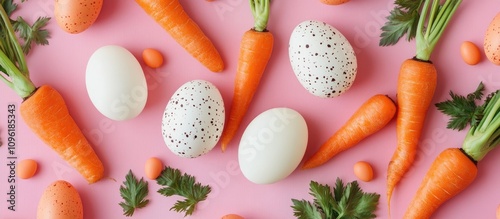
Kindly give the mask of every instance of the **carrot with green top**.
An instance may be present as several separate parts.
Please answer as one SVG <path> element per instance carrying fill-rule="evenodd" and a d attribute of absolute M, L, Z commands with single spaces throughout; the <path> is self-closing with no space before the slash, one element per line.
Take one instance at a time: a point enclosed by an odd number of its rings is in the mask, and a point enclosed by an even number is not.
<path fill-rule="evenodd" d="M 136 3 L 165 30 L 170 34 L 172 38 L 197 60 L 211 71 L 214 72 L 219 72 L 224 70 L 224 63 L 218 51 L 210 39 L 205 34 L 199 26 L 186 12 L 178 0 L 136 0 Z"/>
<path fill-rule="evenodd" d="M 428 110 L 432 101 L 437 84 L 437 71 L 434 64 L 430 60 L 431 55 L 437 43 L 441 37 L 462 0 L 447 0 L 441 5 L 440 0 L 395 0 L 396 7 L 391 11 L 387 21 L 382 28 L 380 46 L 395 45 L 404 34 L 409 42 L 415 37 L 416 45 L 416 56 L 406 60 L 401 64 L 397 86 L 397 102 L 398 108 L 396 128 L 397 132 L 397 147 L 389 163 L 387 174 L 387 196 L 389 208 L 393 191 L 413 163 L 418 149 L 419 140 L 423 130 Z"/>
<path fill-rule="evenodd" d="M 274 41 L 273 34 L 267 30 L 267 26 L 270 9 L 270 0 L 250 0 L 250 5 L 255 21 L 254 28 L 245 32 L 241 41 L 236 76 L 235 80 L 233 97 L 228 120 L 221 137 L 221 145 L 222 151 L 225 151 L 231 141 L 236 134 L 256 92 L 261 79 L 272 53 Z"/>
<path fill-rule="evenodd" d="M 441 152 L 435 159 L 428 170 L 409 206 L 403 218 L 408 219 L 426 219 L 431 217 L 439 208 L 444 203 L 457 195 L 472 184 L 478 174 L 477 163 L 481 161 L 488 153 L 500 145 L 500 91 L 498 90 L 489 95 L 482 105 L 478 106 L 475 102 L 482 99 L 484 87 L 481 82 L 476 91 L 466 96 L 458 95 L 450 91 L 451 100 L 447 100 L 436 104 L 439 110 L 450 117 L 447 128 L 461 131 L 469 125 L 469 129 L 462 144 L 462 148 L 448 148 Z"/>
<path fill-rule="evenodd" d="M 396 113 L 396 106 L 392 99 L 385 95 L 378 94 L 373 96 L 361 105 L 358 109 L 341 128 L 324 143 L 320 147 L 318 151 L 304 163 L 302 169 L 310 169 L 322 165 L 338 154 L 354 146 L 361 141 L 371 135 L 377 132 L 383 128 L 392 120 Z"/>
<path fill-rule="evenodd" d="M 17 38 L 15 30 L 9 17 L 12 11 L 6 12 L 5 5 L 16 6 L 10 1 L 4 1 L 0 13 L 1 22 L 0 29 L 2 31 L 0 43 L 0 79 L 20 96 L 23 100 L 19 108 L 20 115 L 29 128 L 45 143 L 53 149 L 63 159 L 80 173 L 90 184 L 98 181 L 103 177 L 104 171 L 103 164 L 71 116 L 65 103 L 62 97 L 55 89 L 48 85 L 43 85 L 38 87 L 31 81 L 25 55 L 31 47 L 31 42 L 39 44 L 47 44 L 48 32 L 42 28 L 48 23 L 48 18 L 39 18 L 32 27 L 23 21 L 16 20 L 16 28 L 30 28 L 34 31 L 26 35 L 21 35 L 25 44 L 21 45 Z"/>

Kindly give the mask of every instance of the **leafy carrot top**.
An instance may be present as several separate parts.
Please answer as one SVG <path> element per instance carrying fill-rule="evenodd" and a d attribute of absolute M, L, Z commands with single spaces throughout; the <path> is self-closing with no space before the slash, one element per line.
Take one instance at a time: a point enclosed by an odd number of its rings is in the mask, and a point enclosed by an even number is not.
<path fill-rule="evenodd" d="M 381 39 L 378 45 L 385 46 L 395 45 L 405 34 L 408 42 L 414 38 L 416 41 L 416 58 L 421 60 L 428 61 L 435 46 L 439 40 L 456 10 L 463 0 L 447 0 L 441 5 L 439 0 L 395 0 L 396 7 L 391 11 L 387 21 L 382 28 Z"/>
<path fill-rule="evenodd" d="M 14 11 L 16 11 L 18 5 L 12 2 L 14 0 L 0 0 L 2 6 L 0 10 L 0 73 L 0 79 L 16 92 L 20 97 L 25 98 L 32 94 L 35 88 L 29 77 L 29 71 L 27 65 L 25 56 L 30 50 L 33 44 L 42 45 L 47 45 L 50 35 L 48 31 L 44 29 L 50 19 L 47 17 L 40 17 L 30 26 L 21 16 L 14 20 L 13 21 L 10 17 Z"/>
<path fill-rule="evenodd" d="M 450 91 L 451 99 L 436 104 L 437 109 L 451 117 L 448 123 L 448 129 L 462 130 L 470 124 L 470 128 L 464 140 L 462 147 L 465 153 L 477 162 L 483 159 L 487 154 L 489 152 L 500 145 L 500 95 L 499 90 L 491 93 L 485 98 L 484 103 L 480 104 L 476 103 L 483 98 L 484 85 L 480 83 L 475 91 L 465 96 L 456 94 Z"/>

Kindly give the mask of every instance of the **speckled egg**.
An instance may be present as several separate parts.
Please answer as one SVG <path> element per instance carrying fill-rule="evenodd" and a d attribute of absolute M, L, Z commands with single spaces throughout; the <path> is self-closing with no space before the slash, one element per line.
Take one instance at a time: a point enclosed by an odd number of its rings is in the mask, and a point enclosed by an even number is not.
<path fill-rule="evenodd" d="M 90 27 L 97 19 L 100 13 L 103 4 L 103 0 L 55 0 L 54 9 L 54 16 L 60 28 L 65 31 L 73 34 L 80 33 L 84 31 Z"/>
<path fill-rule="evenodd" d="M 312 20 L 308 20 L 297 25 L 292 32 L 289 43 L 289 57 L 292 68 L 297 78 L 302 86 L 313 95 L 324 98 L 330 98 L 339 96 L 348 90 L 354 82 L 357 71 L 357 59 L 353 48 L 345 36 L 338 30 L 332 26 L 324 22 Z"/>
<path fill-rule="evenodd" d="M 168 102 L 163 115 L 162 126 L 162 132 L 164 140 L 169 149 L 175 154 L 181 157 L 192 158 L 198 157 L 207 153 L 212 150 L 219 140 L 224 126 L 225 118 L 225 111 L 222 97 L 217 87 L 213 84 L 204 80 L 194 80 L 186 83 L 176 90 Z"/>
<path fill-rule="evenodd" d="M 48 186 L 45 190 L 40 199 L 37 210 L 37 219 L 83 219 L 83 205 L 80 196 L 78 192 L 72 184 L 66 181 L 62 180 L 57 180 Z"/>
<path fill-rule="evenodd" d="M 500 13 L 498 13 L 493 19 L 490 23 L 486 31 L 484 39 L 484 51 L 486 56 L 489 61 L 496 65 L 500 65 Z"/>

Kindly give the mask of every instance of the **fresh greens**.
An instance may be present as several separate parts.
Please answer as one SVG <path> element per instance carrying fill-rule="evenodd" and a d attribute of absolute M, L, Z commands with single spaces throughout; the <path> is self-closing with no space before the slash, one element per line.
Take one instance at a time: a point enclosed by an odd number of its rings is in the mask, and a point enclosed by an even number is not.
<path fill-rule="evenodd" d="M 129 217 L 133 215 L 136 209 L 143 208 L 149 203 L 149 199 L 145 199 L 149 192 L 148 186 L 148 182 L 143 180 L 142 177 L 139 181 L 130 169 L 125 178 L 126 179 L 120 187 L 120 194 L 124 201 L 119 203 L 123 210 L 125 216 Z"/>
<path fill-rule="evenodd" d="M 379 194 L 373 193 L 366 193 L 361 190 L 357 181 L 353 181 L 344 185 L 341 179 L 337 178 L 333 193 L 329 185 L 320 184 L 314 181 L 310 181 L 310 190 L 309 194 L 314 198 L 312 203 L 303 199 L 302 200 L 292 199 L 293 206 L 291 206 L 294 211 L 294 216 L 300 219 L 365 219 L 374 218 L 377 216 L 373 213 L 377 208 L 380 196 Z"/>
<path fill-rule="evenodd" d="M 33 44 L 42 45 L 47 45 L 50 35 L 48 31 L 44 29 L 50 19 L 47 17 L 40 17 L 30 26 L 21 16 L 14 20 L 10 18 L 13 12 L 17 10 L 18 5 L 13 2 L 13 0 L 0 0 L 2 6 L 0 10 L 0 80 L 7 84 L 12 89 L 22 98 L 26 98 L 32 94 L 36 88 L 35 86 L 29 77 L 29 72 L 25 56 L 31 49 Z"/>
<path fill-rule="evenodd" d="M 421 60 L 428 61 L 435 46 L 436 45 L 462 0 L 446 0 L 442 5 L 439 0 L 395 0 L 395 7 L 387 18 L 388 20 L 382 27 L 381 38 L 379 44 L 381 46 L 388 46 L 396 44 L 405 34 L 408 41 L 415 38 L 416 42 L 416 58 Z"/>
<path fill-rule="evenodd" d="M 470 124 L 470 128 L 465 137 L 462 147 L 465 153 L 477 162 L 483 159 L 490 151 L 499 146 L 500 142 L 500 95 L 498 90 L 489 94 L 481 105 L 475 103 L 483 98 L 484 85 L 480 83 L 475 91 L 465 96 L 458 95 L 450 91 L 451 100 L 447 100 L 436 104 L 437 109 L 451 117 L 447 127 L 451 129 L 461 130 Z"/>
<path fill-rule="evenodd" d="M 207 185 L 202 185 L 196 181 L 195 177 L 192 176 L 185 173 L 183 174 L 177 169 L 172 168 L 167 166 L 156 180 L 158 185 L 165 186 L 159 189 L 158 193 L 168 197 L 175 195 L 181 196 L 186 199 L 178 201 L 169 209 L 178 212 L 185 212 L 185 216 L 192 215 L 194 211 L 197 204 L 202 201 L 206 200 L 207 196 L 211 191 L 211 187 Z"/>
<path fill-rule="evenodd" d="M 270 0 L 249 0 L 252 13 L 253 16 L 255 21 L 254 28 L 255 30 L 260 32 L 267 31 L 267 26 L 269 17 L 270 9 Z"/>

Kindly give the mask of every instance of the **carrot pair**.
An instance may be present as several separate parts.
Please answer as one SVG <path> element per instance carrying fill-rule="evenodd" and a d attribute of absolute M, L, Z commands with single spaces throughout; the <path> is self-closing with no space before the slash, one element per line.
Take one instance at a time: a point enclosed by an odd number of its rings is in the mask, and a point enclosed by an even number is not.
<path fill-rule="evenodd" d="M 387 125 L 393 118 L 396 113 L 396 105 L 389 97 L 385 95 L 378 94 L 373 96 L 361 105 L 358 109 L 341 128 L 324 143 L 314 155 L 305 162 L 302 168 L 305 169 L 313 168 L 323 164 L 339 153 L 353 147 L 362 140 L 377 132 Z"/>
<path fill-rule="evenodd" d="M 253 97 L 257 89 L 268 62 L 271 56 L 273 48 L 274 40 L 273 34 L 267 30 L 267 26 L 269 14 L 270 0 L 250 0 L 251 9 L 255 20 L 255 27 L 245 32 L 241 41 L 236 75 L 232 103 L 229 114 L 229 117 L 221 137 L 221 148 L 224 152 L 228 145 L 236 133 L 249 107 Z"/>
<path fill-rule="evenodd" d="M 202 64 L 210 70 L 214 72 L 221 72 L 224 68 L 224 63 L 218 51 L 210 40 L 196 23 L 186 12 L 178 0 L 136 0 L 136 3 L 151 17 L 170 34 L 172 38 L 190 54 Z"/>

